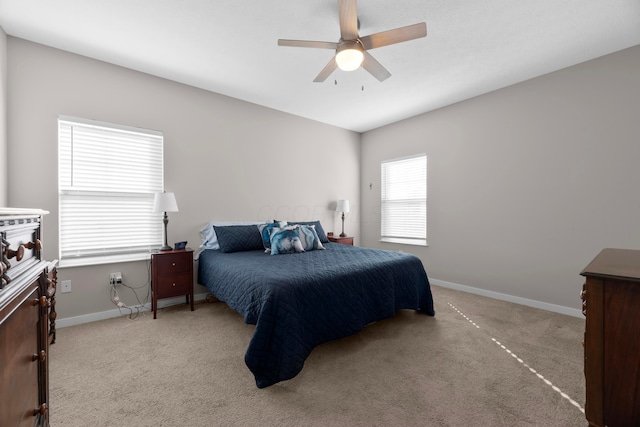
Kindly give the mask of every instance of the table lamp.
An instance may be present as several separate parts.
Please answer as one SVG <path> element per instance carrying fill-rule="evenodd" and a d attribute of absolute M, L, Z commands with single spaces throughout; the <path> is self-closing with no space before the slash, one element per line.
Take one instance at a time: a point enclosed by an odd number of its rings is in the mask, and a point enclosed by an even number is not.
<path fill-rule="evenodd" d="M 344 231 L 344 225 L 345 213 L 351 212 L 350 211 L 350 209 L 349 200 L 342 199 L 337 201 L 336 212 L 342 212 L 342 231 L 340 235 L 340 237 L 346 237 L 346 235 Z"/>
<path fill-rule="evenodd" d="M 161 193 L 156 193 L 154 200 L 153 212 L 164 212 L 164 217 L 163 221 L 164 225 L 164 245 L 160 249 L 160 251 L 167 251 L 172 249 L 167 243 L 167 229 L 168 219 L 167 212 L 178 212 L 178 208 L 174 194 L 175 193 L 169 192 L 165 192 Z"/>

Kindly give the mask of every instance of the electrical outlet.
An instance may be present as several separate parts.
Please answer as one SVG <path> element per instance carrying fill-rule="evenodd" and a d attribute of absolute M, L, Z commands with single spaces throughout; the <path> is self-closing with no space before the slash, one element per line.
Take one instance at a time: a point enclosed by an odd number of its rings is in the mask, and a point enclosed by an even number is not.
<path fill-rule="evenodd" d="M 71 281 L 69 280 L 65 280 L 61 281 L 61 292 L 63 293 L 67 293 L 71 292 Z"/>
<path fill-rule="evenodd" d="M 121 272 L 113 272 L 115 273 L 110 273 L 110 285 L 121 285 L 122 283 L 122 276 Z"/>

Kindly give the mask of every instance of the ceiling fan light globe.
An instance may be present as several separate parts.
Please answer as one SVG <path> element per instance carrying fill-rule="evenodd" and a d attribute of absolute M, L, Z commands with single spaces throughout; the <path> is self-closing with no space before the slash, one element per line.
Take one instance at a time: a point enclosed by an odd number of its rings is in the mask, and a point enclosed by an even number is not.
<path fill-rule="evenodd" d="M 358 48 L 358 45 L 353 47 L 349 47 L 342 49 L 338 49 L 335 58 L 337 64 L 340 69 L 344 71 L 352 71 L 358 68 L 362 63 L 364 59 L 364 54 L 362 48 Z"/>

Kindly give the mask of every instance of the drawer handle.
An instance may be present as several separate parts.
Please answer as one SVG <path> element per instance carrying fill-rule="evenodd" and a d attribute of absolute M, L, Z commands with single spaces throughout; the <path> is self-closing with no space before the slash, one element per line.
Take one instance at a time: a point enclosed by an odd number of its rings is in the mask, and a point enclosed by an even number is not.
<path fill-rule="evenodd" d="M 175 287 L 176 287 L 176 283 L 173 283 L 172 286 Z"/>
<path fill-rule="evenodd" d="M 46 415 L 45 414 L 47 410 L 47 406 L 46 404 L 42 404 L 39 408 L 34 409 L 33 414 L 33 416 L 44 415 Z"/>
<path fill-rule="evenodd" d="M 582 313 L 586 318 L 587 312 L 587 291 L 585 287 L 584 286 L 580 294 L 580 297 L 582 301 Z"/>
<path fill-rule="evenodd" d="M 7 259 L 11 259 L 15 257 L 17 262 L 21 261 L 24 255 L 24 249 L 25 249 L 23 245 L 20 245 L 17 250 L 13 250 L 9 249 L 7 251 Z"/>
<path fill-rule="evenodd" d="M 14 250 L 8 249 L 7 254 L 8 259 L 15 257 L 18 262 L 23 259 L 24 255 L 25 248 L 30 250 L 35 248 L 36 250 L 41 251 L 42 247 L 42 243 L 38 238 L 33 242 L 28 242 L 24 244 L 19 245 L 18 249 Z"/>
<path fill-rule="evenodd" d="M 172 266 L 174 266 L 175 268 L 176 264 L 175 261 L 174 263 L 173 261 Z"/>
<path fill-rule="evenodd" d="M 29 242 L 23 245 L 26 248 L 30 250 L 34 248 L 38 251 L 41 251 L 42 249 L 42 244 L 40 240 L 38 239 L 37 239 L 33 242 Z"/>
<path fill-rule="evenodd" d="M 47 306 L 47 298 L 44 296 L 42 296 L 38 299 L 33 299 L 31 305 L 33 306 L 40 305 L 38 306 L 43 307 Z"/>
<path fill-rule="evenodd" d="M 41 350 L 40 353 L 37 353 L 32 355 L 32 361 L 36 361 L 37 360 L 41 362 L 45 361 L 46 359 L 46 352 L 43 350 Z"/>

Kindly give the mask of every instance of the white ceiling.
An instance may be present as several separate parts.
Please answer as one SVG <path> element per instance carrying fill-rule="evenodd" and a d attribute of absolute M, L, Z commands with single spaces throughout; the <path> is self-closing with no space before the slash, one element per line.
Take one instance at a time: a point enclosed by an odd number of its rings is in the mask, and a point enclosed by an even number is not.
<path fill-rule="evenodd" d="M 278 38 L 329 41 L 339 40 L 337 0 L 108 0 L 0 0 L 0 25 L 7 34 L 194 86 L 257 104 L 358 132 L 362 132 L 629 47 L 640 44 L 640 0 L 359 0 L 360 36 L 425 21 L 427 25 L 428 37 L 369 51 L 393 75 L 381 84 L 362 69 L 351 72 L 337 70 L 323 83 L 311 82 L 333 55 L 332 50 L 277 47 Z"/>

